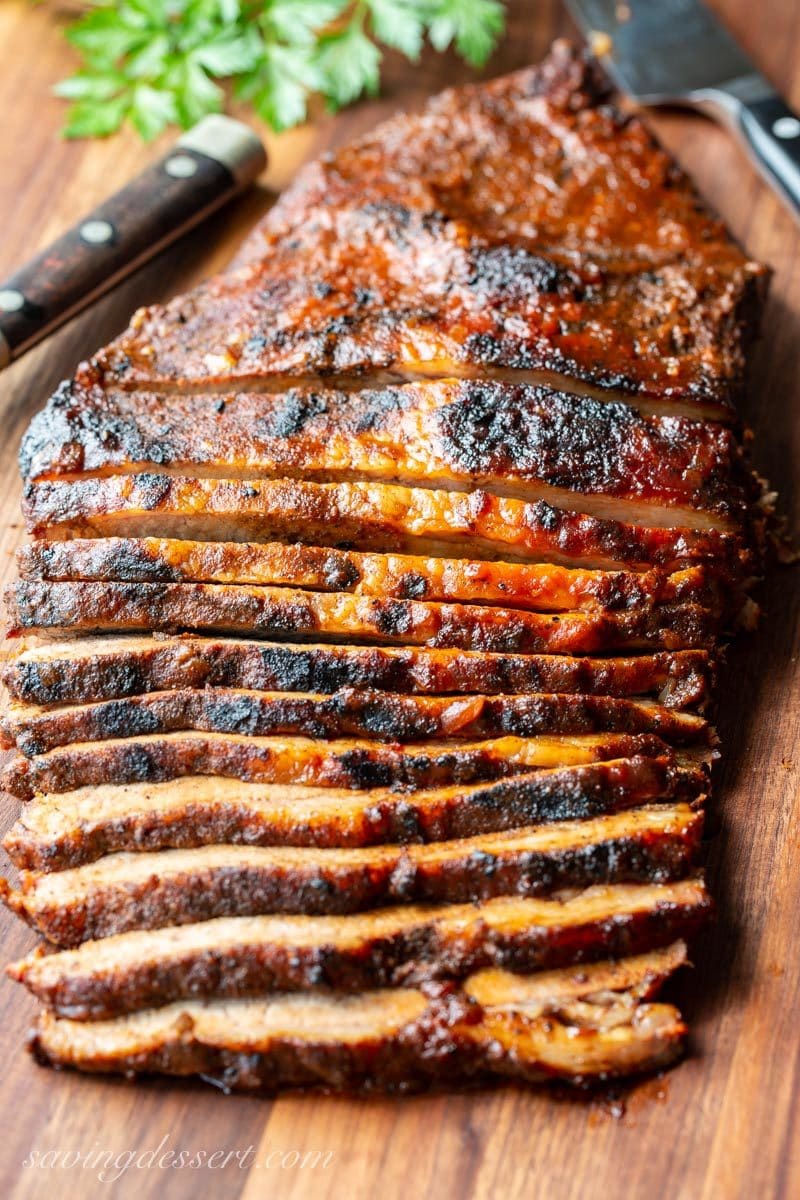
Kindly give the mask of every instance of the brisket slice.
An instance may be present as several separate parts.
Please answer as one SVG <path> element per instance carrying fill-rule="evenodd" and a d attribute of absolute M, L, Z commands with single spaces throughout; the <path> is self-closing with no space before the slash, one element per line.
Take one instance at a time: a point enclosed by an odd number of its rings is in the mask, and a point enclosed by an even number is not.
<path fill-rule="evenodd" d="M 486 696 L 408 697 L 385 692 L 345 688 L 330 695 L 207 688 L 168 691 L 80 706 L 48 709 L 11 702 L 0 716 L 0 728 L 8 743 L 30 758 L 63 745 L 125 737 L 187 731 L 240 734 L 256 736 L 287 735 L 327 738 L 356 737 L 402 743 L 439 738 L 484 739 L 501 736 L 533 737 L 545 734 L 615 733 L 655 733 L 673 746 L 709 742 L 712 733 L 703 717 L 667 709 L 651 701 L 618 699 L 601 696 L 547 694 Z"/>
<path fill-rule="evenodd" d="M 252 542 L 286 541 L 420 555 L 552 562 L 569 567 L 645 570 L 654 567 L 669 571 L 706 563 L 738 587 L 758 570 L 759 560 L 753 541 L 760 532 L 682 526 L 661 527 L 586 514 L 580 507 L 558 508 L 542 500 L 532 502 L 494 495 L 484 490 L 448 491 L 381 483 L 321 483 L 291 480 L 193 478 L 152 472 L 135 475 L 114 475 L 95 480 L 57 481 L 28 484 L 23 497 L 23 511 L 29 533 L 59 541 L 79 537 L 164 537 L 196 540 Z"/>
<path fill-rule="evenodd" d="M 767 272 L 747 258 L 638 118 L 615 112 L 579 54 L 559 43 L 541 66 L 433 98 L 420 114 L 399 116 L 305 169 L 252 236 L 238 265 L 184 297 L 136 313 L 128 330 L 79 373 L 82 380 L 127 388 L 194 387 L 284 386 L 291 380 L 486 376 L 498 372 L 544 382 L 569 378 L 595 394 L 636 396 L 638 403 L 707 415 L 730 415 L 742 381 L 745 348 L 757 317 Z"/>
<path fill-rule="evenodd" d="M 258 783 L 307 783 L 313 785 L 365 789 L 382 786 L 409 789 L 452 783 L 470 783 L 523 772 L 532 768 L 577 765 L 640 754 L 657 757 L 670 753 L 666 743 L 655 735 L 607 734 L 548 735 L 531 738 L 503 737 L 474 742 L 456 740 L 413 743 L 404 745 L 357 739 L 320 741 L 305 737 L 258 737 L 246 735 L 184 732 L 79 743 L 57 748 L 29 760 L 16 753 L 3 767 L 0 784 L 12 794 L 26 799 L 37 792 L 63 792 L 90 785 L 99 786 L 112 783 L 155 782 L 190 775 L 217 775 Z M 694 757 L 710 760 L 710 752 L 697 750 Z"/>
<path fill-rule="evenodd" d="M 669 975 L 687 960 L 683 942 L 641 956 L 520 976 L 497 970 L 479 972 L 457 990 L 451 985 L 369 991 L 355 995 L 324 993 L 277 995 L 267 999 L 189 1000 L 106 1021 L 73 1021 L 42 1012 L 30 1044 L 40 1063 L 99 1072 L 198 1074 L 226 1090 L 318 1086 L 340 1089 L 396 1089 L 454 1083 L 497 1075 L 533 1082 L 560 1080 L 581 1084 L 666 1066 L 680 1054 L 687 1031 L 676 1008 L 648 1002 Z"/>
<path fill-rule="evenodd" d="M 697 603 L 716 612 L 729 601 L 718 579 L 706 568 L 697 566 L 669 574 L 661 572 L 598 571 L 547 564 L 530 564 L 370 553 L 302 545 L 181 541 L 162 538 L 107 538 L 49 542 L 39 541 L 24 544 L 17 553 L 18 572 L 23 579 L 42 581 L 205 583 L 283 586 L 326 592 L 343 592 L 386 599 L 473 603 L 548 612 L 583 610 L 610 612 L 663 604 Z"/>
<path fill-rule="evenodd" d="M 217 917 L 286 913 L 312 915 L 353 913 L 396 903 L 465 903 L 506 895 L 544 897 L 564 889 L 611 883 L 660 883 L 687 877 L 696 865 L 703 823 L 702 814 L 683 804 L 644 807 L 584 821 L 566 822 L 425 845 L 333 849 L 215 845 L 193 849 L 110 855 L 90 864 L 53 873 L 22 872 L 20 892 L 0 880 L 7 905 L 53 943 L 66 946 L 127 931 L 193 923 Z"/>
<path fill-rule="evenodd" d="M 36 643 L 39 639 L 29 637 L 6 643 L 19 648 L 2 667 L 2 682 L 16 700 L 36 704 L 84 703 L 185 687 L 234 687 L 250 689 L 331 693 L 343 687 L 368 687 L 405 694 L 560 692 L 628 697 L 651 695 L 669 709 L 704 708 L 708 700 L 715 673 L 708 652 L 695 650 L 603 658 L 490 653 L 426 648 L 287 644 L 183 635 L 179 637 L 114 636 Z"/>
<path fill-rule="evenodd" d="M 701 803 L 707 783 L 702 770 L 676 766 L 672 759 L 636 757 L 574 767 L 546 769 L 486 784 L 447 787 L 409 793 L 377 788 L 364 792 L 294 785 L 257 784 L 216 777 L 187 777 L 154 784 L 140 783 L 81 788 L 73 792 L 38 796 L 29 801 L 2 844 L 17 867 L 54 871 L 94 861 L 107 853 L 195 847 L 215 843 L 333 847 L 354 847 L 385 843 L 436 842 L 541 823 L 590 818 L 643 805 L 684 800 Z"/>
<path fill-rule="evenodd" d="M 499 898 L 477 904 L 422 908 L 407 906 L 342 917 L 274 916 L 218 918 L 192 925 L 120 934 L 54 954 L 35 953 L 8 968 L 9 975 L 26 986 L 61 1017 L 83 1020 L 104 1019 L 185 999 L 246 997 L 284 991 L 327 988 L 350 991 L 383 987 L 418 985 L 435 979 L 458 978 L 490 966 L 524 973 L 611 957 L 619 958 L 666 946 L 695 932 L 710 913 L 711 901 L 700 878 L 673 883 L 592 887 L 562 900 Z"/>
<path fill-rule="evenodd" d="M 762 489 L 746 466 L 736 434 L 719 424 L 676 417 L 646 417 L 630 407 L 524 385 L 451 381 L 353 392 L 294 390 L 282 395 L 171 396 L 65 385 L 31 424 L 20 453 L 27 480 L 164 472 L 234 479 L 273 478 L 315 481 L 370 481 L 462 490 L 477 486 L 495 494 L 548 503 L 639 524 L 723 528 L 742 523 Z"/>
<path fill-rule="evenodd" d="M 10 622 L 17 630 L 73 630 L 77 632 L 206 631 L 276 638 L 353 640 L 494 652 L 589 654 L 632 648 L 675 649 L 712 647 L 717 623 L 711 612 L 691 603 L 617 612 L 578 612 L 547 614 L 499 607 L 388 599 L 245 585 L 144 583 L 53 583 L 18 580 L 5 593 Z"/>

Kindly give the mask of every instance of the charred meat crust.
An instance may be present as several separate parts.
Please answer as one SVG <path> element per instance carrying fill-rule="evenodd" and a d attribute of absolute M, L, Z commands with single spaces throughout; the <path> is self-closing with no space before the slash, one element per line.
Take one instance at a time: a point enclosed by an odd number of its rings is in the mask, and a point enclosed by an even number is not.
<path fill-rule="evenodd" d="M 185 999 L 247 997 L 269 993 L 330 988 L 351 993 L 376 987 L 413 986 L 440 979 L 456 979 L 488 967 L 526 973 L 652 951 L 695 933 L 711 913 L 711 900 L 700 881 L 689 880 L 673 885 L 592 889 L 564 902 L 499 899 L 475 906 L 391 910 L 339 918 L 222 918 L 174 931 L 133 932 L 52 955 L 32 955 L 7 970 L 61 1017 L 82 1020 L 104 1019 Z"/>
<path fill-rule="evenodd" d="M 482 490 L 448 491 L 379 483 L 318 483 L 295 480 L 198 479 L 154 473 L 28 484 L 23 497 L 23 511 L 29 533 L 58 540 L 80 537 L 143 537 L 151 535 L 218 541 L 290 541 L 389 552 L 548 561 L 564 565 L 641 570 L 658 568 L 671 571 L 697 564 L 707 564 L 737 584 L 758 569 L 759 555 L 741 532 L 682 527 L 656 527 L 604 518 L 553 506 L 545 502 L 499 497 Z M 760 537 L 756 526 L 747 536 Z"/>
<path fill-rule="evenodd" d="M 153 538 L 104 538 L 27 543 L 17 551 L 17 566 L 21 578 L 36 581 L 67 582 L 216 583 L 282 586 L 396 599 L 492 604 L 543 611 L 586 610 L 618 611 L 662 604 L 696 603 L 715 611 L 725 606 L 726 596 L 715 574 L 700 566 L 673 573 L 580 570 L 549 564 L 530 564 L 356 552 L 328 547 L 279 544 L 199 542 Z"/>
<path fill-rule="evenodd" d="M 2 786 L 11 794 L 27 799 L 37 792 L 63 792 L 86 786 L 102 786 L 110 783 L 155 782 L 191 775 L 221 776 L 260 783 L 295 783 L 366 790 L 375 787 L 392 787 L 400 790 L 449 784 L 477 782 L 525 772 L 533 768 L 588 763 L 641 754 L 657 758 L 670 753 L 662 739 L 650 734 L 545 735 L 528 739 L 505 737 L 477 742 L 439 741 L 405 745 L 377 743 L 358 739 L 319 741 L 304 737 L 262 737 L 188 732 L 127 738 L 62 746 L 29 760 L 17 754 L 6 763 L 0 775 Z"/>
<path fill-rule="evenodd" d="M 100 798 L 93 788 L 31 799 L 4 840 L 4 848 L 16 867 L 49 871 L 78 866 L 120 851 L 148 851 L 218 844 L 350 847 L 397 843 L 430 843 L 549 822 L 586 819 L 647 804 L 686 801 L 700 803 L 708 781 L 701 770 L 677 766 L 669 759 L 637 757 L 575 767 L 547 769 L 485 785 L 456 786 L 409 793 L 373 789 L 365 793 L 332 789 L 327 793 L 290 785 L 253 785 L 238 780 L 191 778 L 150 785 L 105 785 Z"/>
<path fill-rule="evenodd" d="M 693 604 L 673 605 L 614 613 L 575 613 L 545 614 L 501 607 L 392 600 L 289 589 L 220 584 L 46 583 L 18 580 L 5 593 L 10 622 L 19 630 L 56 629 L 85 632 L 202 631 L 236 633 L 270 638 L 362 640 L 492 652 L 590 654 L 632 648 L 675 649 L 712 647 L 718 622 L 709 611 Z"/>
<path fill-rule="evenodd" d="M 757 319 L 767 272 L 745 258 L 720 221 L 703 206 L 692 185 L 637 118 L 617 113 L 587 82 L 586 68 L 574 50 L 556 47 L 544 65 L 474 88 L 448 92 L 430 102 L 421 114 L 398 117 L 302 171 L 248 243 L 239 266 L 184 297 L 137 313 L 129 329 L 82 371 L 84 378 L 130 387 L 187 380 L 208 385 L 275 379 L 421 373 L 445 375 L 505 368 L 572 376 L 601 392 L 614 390 L 669 405 L 696 406 L 703 415 L 729 412 L 741 385 L 745 346 Z"/>
<path fill-rule="evenodd" d="M 402 743 L 437 738 L 533 737 L 542 734 L 621 733 L 654 733 L 673 745 L 709 742 L 710 731 L 706 720 L 647 702 L 577 695 L 542 694 L 515 696 L 404 697 L 374 690 L 341 689 L 331 696 L 206 688 L 174 690 L 90 705 L 49 710 L 12 705 L 0 717 L 0 731 L 28 758 L 66 744 L 181 731 L 215 732 L 258 736 L 293 735 L 318 738 L 357 737 Z"/>
<path fill-rule="evenodd" d="M 693 510 L 726 524 L 743 520 L 761 488 L 748 471 L 735 433 L 719 424 L 686 418 L 644 416 L 628 406 L 522 384 L 450 381 L 350 392 L 298 389 L 272 396 L 243 393 L 227 397 L 164 395 L 63 385 L 33 422 L 22 445 L 21 464 L 27 480 L 173 469 L 191 476 L 194 469 L 223 476 L 399 481 L 434 487 L 477 485 L 497 492 L 559 502 L 550 492 L 575 491 L 575 501 L 594 496 L 676 511 L 671 523 L 654 517 L 653 523 L 691 524 Z"/>
<path fill-rule="evenodd" d="M 707 651 L 664 652 L 624 658 L 587 658 L 566 656 L 498 654 L 465 651 L 328 645 L 298 645 L 187 636 L 160 639 L 122 637 L 66 642 L 38 650 L 23 651 L 4 665 L 1 680 L 12 696 L 22 702 L 46 705 L 93 702 L 182 687 L 233 687 L 269 690 L 332 693 L 343 687 L 371 687 L 403 694 L 559 692 L 619 696 L 655 695 L 666 708 L 704 707 L 713 685 L 713 663 Z"/>
<path fill-rule="evenodd" d="M 662 883 L 687 877 L 697 865 L 703 815 L 684 805 L 637 809 L 589 821 L 538 827 L 432 845 L 335 850 L 218 846 L 187 850 L 112 856 L 98 863 L 54 874 L 21 874 L 22 891 L 15 892 L 2 880 L 3 897 L 8 906 L 54 944 L 66 947 L 136 929 L 155 929 L 224 917 L 281 913 L 305 915 L 346 914 L 396 904 L 469 903 L 501 896 L 545 897 L 562 889 L 621 883 Z"/>

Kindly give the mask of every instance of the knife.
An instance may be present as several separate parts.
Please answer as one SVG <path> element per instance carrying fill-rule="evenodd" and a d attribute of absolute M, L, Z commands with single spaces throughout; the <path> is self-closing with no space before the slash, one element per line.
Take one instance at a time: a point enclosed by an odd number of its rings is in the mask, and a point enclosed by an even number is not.
<path fill-rule="evenodd" d="M 761 172 L 798 215 L 800 211 L 800 119 L 746 56 L 732 37 L 701 0 L 567 0 L 567 6 L 616 86 L 643 105 L 681 105 L 693 107 L 721 121 L 740 137 Z"/>
<path fill-rule="evenodd" d="M 203 119 L 175 142 L 168 152 L 0 285 L 0 369 L 16 358 L 254 181 L 267 163 L 262 142 L 247 125 L 216 113 Z"/>

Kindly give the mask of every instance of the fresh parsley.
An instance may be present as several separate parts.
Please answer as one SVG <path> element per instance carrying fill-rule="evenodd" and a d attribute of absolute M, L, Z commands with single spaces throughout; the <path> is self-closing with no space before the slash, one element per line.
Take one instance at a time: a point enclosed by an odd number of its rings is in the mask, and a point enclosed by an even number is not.
<path fill-rule="evenodd" d="M 170 123 L 188 127 L 206 114 L 221 110 L 226 96 L 221 81 L 231 80 L 237 96 L 249 102 L 271 127 L 281 131 L 305 120 L 309 96 L 319 93 L 333 110 L 378 91 L 383 47 L 394 49 L 415 62 L 427 38 L 439 52 L 451 47 L 477 68 L 485 64 L 504 29 L 504 4 L 499 0 L 230 0 L 91 0 L 90 10 L 67 29 L 67 37 L 82 58 L 81 69 L 54 89 L 71 102 L 64 131 L 67 137 L 107 136 L 128 120 L 145 140 L 153 139 Z"/>

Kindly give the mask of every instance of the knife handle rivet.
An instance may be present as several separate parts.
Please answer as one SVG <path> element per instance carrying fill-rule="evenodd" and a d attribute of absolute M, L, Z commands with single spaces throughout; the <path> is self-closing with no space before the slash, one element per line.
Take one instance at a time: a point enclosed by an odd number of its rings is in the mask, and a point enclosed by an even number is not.
<path fill-rule="evenodd" d="M 800 119 L 792 116 L 787 116 L 777 119 L 772 126 L 772 131 L 776 137 L 784 140 L 795 138 L 800 136 Z"/>
<path fill-rule="evenodd" d="M 24 308 L 25 302 L 24 296 L 19 290 L 10 288 L 0 289 L 0 311 L 8 313 L 18 312 Z"/>
<path fill-rule="evenodd" d="M 91 245 L 102 245 L 111 242 L 114 237 L 114 228 L 109 222 L 101 219 L 93 219 L 85 222 L 80 226 L 79 235 L 83 241 Z"/>
<path fill-rule="evenodd" d="M 172 177 L 180 179 L 192 177 L 198 171 L 198 164 L 196 160 L 188 155 L 182 154 L 176 154 L 167 159 L 164 165 L 165 172 Z"/>

